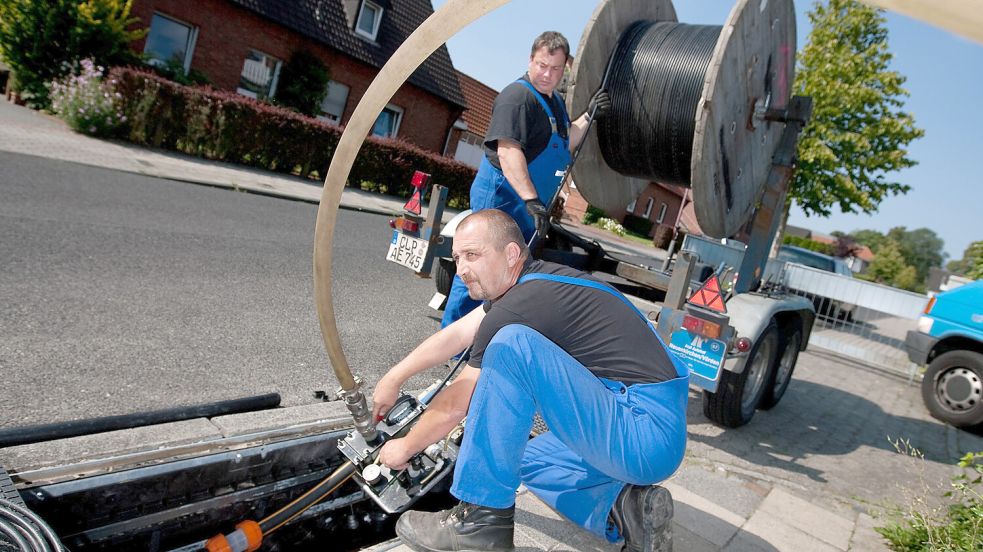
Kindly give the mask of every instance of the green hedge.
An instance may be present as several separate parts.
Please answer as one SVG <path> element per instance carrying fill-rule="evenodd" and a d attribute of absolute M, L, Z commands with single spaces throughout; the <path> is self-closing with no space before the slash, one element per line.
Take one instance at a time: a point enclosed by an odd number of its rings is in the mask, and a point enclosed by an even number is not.
<path fill-rule="evenodd" d="M 832 256 L 835 252 L 835 248 L 833 244 L 819 242 L 793 235 L 785 235 L 782 243 L 799 247 Z"/>
<path fill-rule="evenodd" d="M 649 236 L 653 226 L 654 222 L 647 218 L 641 217 L 631 214 L 626 214 L 623 221 L 623 226 L 627 229 L 642 236 Z"/>
<path fill-rule="evenodd" d="M 121 95 L 120 106 L 126 119 L 120 129 L 121 137 L 135 143 L 178 151 L 210 159 L 232 162 L 309 178 L 316 172 L 318 177 L 324 178 L 343 129 L 338 126 L 229 92 L 205 87 L 183 86 L 145 70 L 117 67 L 110 72 L 110 81 Z M 433 183 L 448 187 L 448 205 L 457 208 L 467 208 L 469 190 L 476 171 L 471 167 L 420 148 L 402 140 L 368 137 L 364 143 L 350 174 L 348 185 L 405 197 L 413 191 L 410 182 L 414 170 L 431 173 Z"/>

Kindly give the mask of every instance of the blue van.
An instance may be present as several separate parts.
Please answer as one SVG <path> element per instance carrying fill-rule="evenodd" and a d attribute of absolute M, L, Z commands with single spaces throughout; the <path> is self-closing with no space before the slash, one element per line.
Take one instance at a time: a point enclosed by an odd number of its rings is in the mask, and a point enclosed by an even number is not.
<path fill-rule="evenodd" d="M 935 417 L 957 427 L 969 427 L 983 424 L 983 279 L 939 294 L 930 300 L 918 322 L 917 330 L 909 331 L 906 338 L 906 346 L 909 358 L 917 364 L 929 364 L 922 383 L 922 397 L 929 411 Z"/>

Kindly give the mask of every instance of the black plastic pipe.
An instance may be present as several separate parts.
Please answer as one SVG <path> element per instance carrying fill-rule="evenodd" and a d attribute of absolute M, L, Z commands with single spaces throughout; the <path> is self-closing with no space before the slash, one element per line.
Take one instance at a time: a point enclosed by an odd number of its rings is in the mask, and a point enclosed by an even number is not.
<path fill-rule="evenodd" d="M 223 415 L 277 408 L 282 400 L 278 392 L 256 396 L 160 410 L 48 424 L 18 427 L 0 431 L 0 448 L 12 446 L 138 427 L 197 418 L 208 418 Z"/>

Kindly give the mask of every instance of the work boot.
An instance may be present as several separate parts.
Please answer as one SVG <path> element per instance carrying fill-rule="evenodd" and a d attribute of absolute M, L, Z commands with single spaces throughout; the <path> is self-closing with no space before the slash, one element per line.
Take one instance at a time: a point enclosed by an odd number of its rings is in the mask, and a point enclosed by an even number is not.
<path fill-rule="evenodd" d="M 513 541 L 514 527 L 514 507 L 499 509 L 485 507 L 465 502 L 461 502 L 452 509 L 434 513 L 417 511 L 408 511 L 399 518 L 396 525 L 396 533 L 403 542 L 417 552 L 490 551 L 514 551 Z"/>
<path fill-rule="evenodd" d="M 614 503 L 610 516 L 625 542 L 621 552 L 670 552 L 672 548 L 672 532 L 673 502 L 670 492 L 661 486 L 646 486 L 626 485 Z"/>

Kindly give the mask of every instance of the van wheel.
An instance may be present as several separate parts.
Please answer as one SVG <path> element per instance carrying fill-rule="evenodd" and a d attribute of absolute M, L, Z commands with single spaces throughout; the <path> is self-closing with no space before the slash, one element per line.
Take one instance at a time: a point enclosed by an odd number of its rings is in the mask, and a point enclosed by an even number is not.
<path fill-rule="evenodd" d="M 715 423 L 728 427 L 739 427 L 746 424 L 750 421 L 764 394 L 768 376 L 775 359 L 779 342 L 777 327 L 773 321 L 768 325 L 750 351 L 743 371 L 738 374 L 727 371 L 722 372 L 717 391 L 713 393 L 703 391 L 703 411 L 705 416 Z"/>
<path fill-rule="evenodd" d="M 933 416 L 956 427 L 967 427 L 983 423 L 983 354 L 964 350 L 956 350 L 939 355 L 929 365 L 922 382 L 922 396 L 927 408 Z"/>
<path fill-rule="evenodd" d="M 438 258 L 432 269 L 432 277 L 434 281 L 437 292 L 447 296 L 451 290 L 453 278 L 456 273 L 456 265 L 453 260 L 444 258 Z"/>
<path fill-rule="evenodd" d="M 797 323 L 787 329 L 787 333 L 783 335 L 778 348 L 778 357 L 770 374 L 759 407 L 764 410 L 771 409 L 779 403 L 788 387 L 798 358 L 802 342 L 802 332 Z"/>

